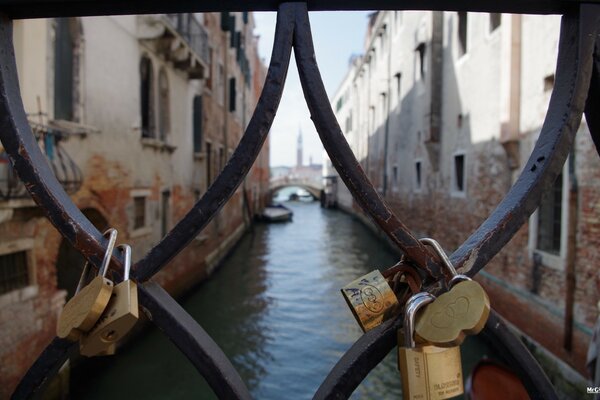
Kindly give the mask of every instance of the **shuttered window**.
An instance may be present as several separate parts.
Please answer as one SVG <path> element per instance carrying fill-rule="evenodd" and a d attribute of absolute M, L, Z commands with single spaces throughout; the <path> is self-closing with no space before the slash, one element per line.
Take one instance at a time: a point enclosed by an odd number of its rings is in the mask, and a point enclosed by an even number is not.
<path fill-rule="evenodd" d="M 563 186 L 563 174 L 561 173 L 557 178 L 550 190 L 543 195 L 538 211 L 538 226 L 537 249 L 560 256 L 562 221 L 562 208 Z"/>
<path fill-rule="evenodd" d="M 229 83 L 229 111 L 233 113 L 236 109 L 236 79 L 234 78 L 230 78 Z"/>
<path fill-rule="evenodd" d="M 195 96 L 193 100 L 193 140 L 194 152 L 198 153 L 202 151 L 202 103 L 202 96 Z"/>
<path fill-rule="evenodd" d="M 70 27 L 70 23 L 68 18 L 60 18 L 56 20 L 55 32 L 54 63 L 54 118 L 72 121 L 74 118 L 74 42 Z"/>
<path fill-rule="evenodd" d="M 153 70 L 152 63 L 148 57 L 142 57 L 140 64 L 140 104 L 142 137 L 146 137 L 151 138 L 155 137 L 154 108 Z"/>

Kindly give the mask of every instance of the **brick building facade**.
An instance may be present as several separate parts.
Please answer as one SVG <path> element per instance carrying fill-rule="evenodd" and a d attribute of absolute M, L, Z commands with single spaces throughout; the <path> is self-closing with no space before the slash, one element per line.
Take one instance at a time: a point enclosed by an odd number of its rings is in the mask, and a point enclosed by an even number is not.
<path fill-rule="evenodd" d="M 238 143 L 258 100 L 267 71 L 258 56 L 253 17 L 250 13 L 210 13 L 30 20 L 14 22 L 14 41 L 24 106 L 50 164 L 78 207 L 100 229 L 115 227 L 119 233 L 118 242 L 132 244 L 134 261 L 140 258 L 172 228 L 204 193 L 224 166 Z M 55 335 L 57 317 L 65 301 L 72 295 L 84 260 L 61 236 L 43 216 L 15 178 L 4 154 L 0 164 L 0 320 L 0 399 L 8 396 L 28 367 Z M 269 184 L 268 147 L 267 143 L 244 183 L 206 229 L 155 278 L 174 294 L 182 293 L 206 277 L 242 234 L 252 218 L 266 204 Z"/>
<path fill-rule="evenodd" d="M 332 100 L 332 106 L 352 148 L 372 182 L 401 219 L 418 235 L 436 238 L 449 253 L 458 247 L 487 217 L 511 187 L 529 156 L 540 132 L 553 87 L 560 25 L 560 17 L 454 12 L 378 12 L 371 16 L 365 42 L 364 55 L 351 59 L 348 73 Z M 600 277 L 596 271 L 599 258 L 597 240 L 600 161 L 583 120 L 577 136 L 575 148 L 553 188 L 545 195 L 541 206 L 508 244 L 478 276 L 488 292 L 494 308 L 528 338 L 537 354 L 544 354 L 567 375 L 577 372 L 585 376 L 585 357 L 593 326 L 598 316 Z M 361 213 L 341 180 L 337 185 L 336 201 L 340 207 L 355 213 Z M 324 171 L 325 176 L 336 175 L 329 162 Z M 571 227 L 576 235 L 567 235 Z M 572 278 L 573 290 L 567 289 Z"/>

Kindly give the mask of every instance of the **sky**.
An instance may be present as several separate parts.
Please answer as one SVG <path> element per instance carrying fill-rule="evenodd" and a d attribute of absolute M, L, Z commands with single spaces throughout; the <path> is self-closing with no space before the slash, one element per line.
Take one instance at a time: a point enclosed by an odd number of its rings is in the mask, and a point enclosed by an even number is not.
<path fill-rule="evenodd" d="M 368 12 L 341 12 L 313 12 L 309 13 L 317 61 L 330 99 L 348 71 L 348 62 L 352 54 L 361 54 L 367 25 Z M 270 166 L 292 166 L 296 164 L 296 144 L 299 131 L 302 130 L 303 140 L 304 165 L 308 164 L 311 157 L 314 164 L 322 163 L 323 148 L 310 117 L 302 92 L 293 52 L 283 96 L 269 135 L 270 145 Z M 276 12 L 256 12 L 254 16 L 256 25 L 255 34 L 260 36 L 259 45 L 259 53 L 268 67 L 275 30 Z"/>

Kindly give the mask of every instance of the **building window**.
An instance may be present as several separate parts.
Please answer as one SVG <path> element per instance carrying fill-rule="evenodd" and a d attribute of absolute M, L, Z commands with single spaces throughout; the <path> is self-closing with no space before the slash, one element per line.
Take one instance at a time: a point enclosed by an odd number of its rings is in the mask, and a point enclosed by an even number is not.
<path fill-rule="evenodd" d="M 458 32 L 459 52 L 459 56 L 466 54 L 467 50 L 467 12 L 458 12 Z"/>
<path fill-rule="evenodd" d="M 236 93 L 236 81 L 235 77 L 229 79 L 229 111 L 233 113 L 236 109 L 236 102 L 237 98 Z"/>
<path fill-rule="evenodd" d="M 159 87 L 159 111 L 158 115 L 159 119 L 159 139 L 162 141 L 166 141 L 168 135 L 170 130 L 170 113 L 169 90 L 169 86 L 166 72 L 163 67 L 159 73 L 158 83 Z"/>
<path fill-rule="evenodd" d="M 202 150 L 202 96 L 195 96 L 193 100 L 193 144 L 195 153 L 200 153 Z"/>
<path fill-rule="evenodd" d="M 146 226 L 146 197 L 142 196 L 135 196 L 134 199 L 134 219 L 133 230 L 142 228 Z"/>
<path fill-rule="evenodd" d="M 169 229 L 170 211 L 170 200 L 171 192 L 168 190 L 162 192 L 161 200 L 162 204 L 161 232 L 161 238 L 167 235 Z"/>
<path fill-rule="evenodd" d="M 394 77 L 396 77 L 395 78 L 396 98 L 398 103 L 400 102 L 401 98 L 401 73 L 396 73 Z"/>
<path fill-rule="evenodd" d="M 142 137 L 151 138 L 155 137 L 154 108 L 153 68 L 151 60 L 147 56 L 143 56 L 140 62 L 140 90 L 141 124 L 141 129 Z"/>
<path fill-rule="evenodd" d="M 76 93 L 78 82 L 78 74 L 79 64 L 77 47 L 79 40 L 76 20 L 69 18 L 59 18 L 55 20 L 54 66 L 54 119 L 61 120 L 76 121 Z"/>
<path fill-rule="evenodd" d="M 426 44 L 423 42 L 416 47 L 415 52 L 415 58 L 416 62 L 415 71 L 415 80 L 421 80 L 425 78 L 426 66 Z"/>
<path fill-rule="evenodd" d="M 27 252 L 25 251 L 20 251 L 0 256 L 0 295 L 28 286 L 30 283 Z"/>
<path fill-rule="evenodd" d="M 217 78 L 218 76 L 217 87 L 215 88 L 217 91 L 217 100 L 220 105 L 223 105 L 224 100 L 225 80 L 224 73 L 224 69 L 222 64 L 218 64 L 218 73 Z"/>
<path fill-rule="evenodd" d="M 454 156 L 454 191 L 463 193 L 465 190 L 465 154 L 459 154 Z"/>
<path fill-rule="evenodd" d="M 415 188 L 417 191 L 421 190 L 422 174 L 422 162 L 420 161 L 416 161 L 415 164 Z"/>
<path fill-rule="evenodd" d="M 543 195 L 538 211 L 537 238 L 536 249 L 555 255 L 560 255 L 561 245 L 562 215 L 563 181 L 562 171 L 554 183 L 551 189 Z"/>
<path fill-rule="evenodd" d="M 396 185 L 398 181 L 398 169 L 397 165 L 394 165 L 393 168 L 393 179 L 394 185 Z"/>
<path fill-rule="evenodd" d="M 494 31 L 500 26 L 501 22 L 501 13 L 491 13 L 489 14 L 490 28 L 490 33 Z"/>
<path fill-rule="evenodd" d="M 209 50 L 208 57 L 209 55 L 208 64 L 208 75 L 206 78 L 206 82 L 205 84 L 206 88 L 211 90 L 213 86 L 214 67 L 213 63 L 215 50 L 211 47 Z"/>

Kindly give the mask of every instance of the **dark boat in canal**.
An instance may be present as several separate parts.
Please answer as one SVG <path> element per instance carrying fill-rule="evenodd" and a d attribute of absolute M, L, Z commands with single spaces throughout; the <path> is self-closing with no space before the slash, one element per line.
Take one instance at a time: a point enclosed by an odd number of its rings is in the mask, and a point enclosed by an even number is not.
<path fill-rule="evenodd" d="M 273 204 L 266 207 L 263 212 L 261 216 L 261 220 L 268 222 L 287 222 L 292 220 L 293 211 L 283 205 L 279 204 Z"/>

